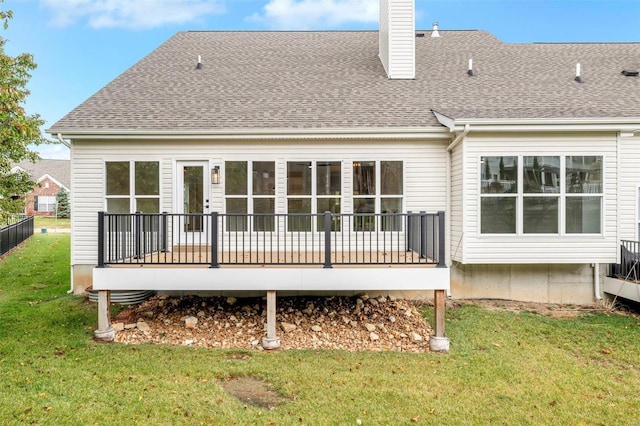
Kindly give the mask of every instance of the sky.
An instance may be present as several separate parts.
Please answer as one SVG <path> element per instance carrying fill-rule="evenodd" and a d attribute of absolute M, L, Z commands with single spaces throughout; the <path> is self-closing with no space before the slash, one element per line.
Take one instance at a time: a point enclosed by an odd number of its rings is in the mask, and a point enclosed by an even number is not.
<path fill-rule="evenodd" d="M 378 26 L 378 0 L 5 0 L 0 5 L 0 10 L 13 10 L 14 16 L 6 31 L 0 30 L 0 37 L 6 39 L 5 52 L 11 55 L 27 52 L 33 54 L 38 67 L 32 74 L 28 87 L 31 93 L 25 105 L 28 114 L 39 114 L 46 121 L 43 130 L 49 127 L 105 85 L 179 31 L 194 30 L 376 30 Z M 479 29 L 489 31 L 503 41 L 511 43 L 552 42 L 640 42 L 640 0 L 416 0 L 416 29 L 430 30 L 433 22 L 438 22 L 441 30 Z M 48 144 L 33 148 L 44 158 L 69 158 L 68 149 L 60 144 Z"/>

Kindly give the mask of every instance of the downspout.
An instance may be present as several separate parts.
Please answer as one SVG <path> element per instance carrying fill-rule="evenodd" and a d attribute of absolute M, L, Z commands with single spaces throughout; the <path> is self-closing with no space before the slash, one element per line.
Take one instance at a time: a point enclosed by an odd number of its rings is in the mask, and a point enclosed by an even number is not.
<path fill-rule="evenodd" d="M 446 161 L 446 213 L 447 241 L 451 241 L 451 203 L 452 205 L 451 182 L 452 156 L 452 149 L 464 139 L 469 132 L 470 128 L 469 124 L 466 124 L 463 131 L 459 134 L 447 148 Z M 451 245 L 449 245 L 449 249 L 447 251 L 447 258 L 446 262 L 448 267 L 451 267 L 452 263 Z M 450 286 L 447 292 L 447 297 L 451 297 L 451 291 Z"/>
<path fill-rule="evenodd" d="M 594 273 L 594 291 L 595 299 L 597 300 L 601 300 L 602 298 L 600 292 L 600 264 L 596 262 L 593 267 Z"/>
<path fill-rule="evenodd" d="M 71 269 L 70 274 L 70 288 L 67 292 L 67 294 L 70 294 L 74 292 L 73 268 L 74 267 L 70 266 Z M 61 133 L 57 133 L 57 138 L 59 142 L 65 146 L 70 149 L 71 147 L 69 143 L 64 140 Z"/>
<path fill-rule="evenodd" d="M 58 141 L 62 144 L 68 148 L 70 148 L 70 144 L 64 140 L 61 133 L 58 133 L 57 136 Z"/>
<path fill-rule="evenodd" d="M 459 134 L 447 148 L 447 152 L 451 152 L 454 147 L 458 144 L 466 137 L 470 130 L 470 126 L 469 124 L 465 124 L 464 130 Z"/>

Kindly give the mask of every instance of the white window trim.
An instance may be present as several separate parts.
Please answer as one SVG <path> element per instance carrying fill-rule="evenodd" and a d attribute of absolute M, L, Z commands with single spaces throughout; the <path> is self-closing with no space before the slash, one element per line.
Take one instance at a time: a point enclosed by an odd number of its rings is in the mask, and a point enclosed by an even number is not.
<path fill-rule="evenodd" d="M 105 159 L 103 163 L 103 183 L 104 205 L 103 210 L 107 212 L 107 199 L 129 199 L 129 214 L 137 212 L 137 204 L 136 199 L 158 199 L 158 213 L 162 213 L 162 162 L 157 159 L 129 159 L 125 160 L 119 159 Z M 158 180 L 159 190 L 158 195 L 135 195 L 135 162 L 154 162 L 158 163 Z M 115 163 L 113 162 L 129 163 L 129 195 L 107 195 L 107 163 Z"/>
<path fill-rule="evenodd" d="M 405 160 L 399 159 L 377 160 L 371 159 L 361 160 L 359 159 L 351 162 L 350 166 L 351 180 L 351 187 L 350 191 L 352 199 L 352 221 L 350 229 L 352 233 L 357 232 L 364 232 L 362 231 L 354 231 L 355 225 L 354 227 L 353 219 L 357 214 L 354 209 L 355 203 L 353 200 L 360 198 L 374 198 L 374 214 L 381 214 L 381 202 L 382 198 L 401 198 L 400 214 L 405 212 L 406 195 L 406 183 Z M 355 180 L 353 174 L 353 162 L 358 162 L 362 163 L 369 162 L 374 162 L 376 175 L 375 180 L 376 190 L 374 195 L 355 195 L 353 192 L 353 187 Z M 402 166 L 402 184 L 403 194 L 381 194 L 381 162 L 400 162 Z M 404 220 L 400 231 L 384 231 L 377 229 L 365 232 L 391 233 L 404 232 Z"/>
<path fill-rule="evenodd" d="M 478 199 L 477 204 L 477 238 L 484 238 L 538 238 L 559 237 L 570 238 L 582 238 L 605 237 L 605 208 L 606 204 L 605 191 L 606 184 L 605 155 L 601 153 L 546 153 L 542 154 L 534 153 L 519 154 L 509 153 L 489 153 L 477 155 L 476 164 L 478 164 L 477 177 L 478 177 L 477 188 Z M 555 156 L 560 158 L 561 181 L 559 194 L 532 194 L 526 196 L 559 196 L 558 223 L 558 233 L 523 233 L 523 226 L 524 213 L 523 206 L 524 195 L 523 191 L 524 157 L 530 156 Z M 584 157 L 586 156 L 602 157 L 602 192 L 591 194 L 566 194 L 566 157 Z M 518 168 L 517 175 L 517 194 L 482 194 L 482 157 L 517 157 Z M 516 233 L 481 233 L 482 215 L 481 202 L 483 197 L 516 197 Z M 590 196 L 599 196 L 601 200 L 600 213 L 600 233 L 566 233 L 566 198 L 588 197 Z M 640 210 L 638 210 L 636 223 L 640 226 Z M 638 187 L 640 192 L 640 184 Z"/>

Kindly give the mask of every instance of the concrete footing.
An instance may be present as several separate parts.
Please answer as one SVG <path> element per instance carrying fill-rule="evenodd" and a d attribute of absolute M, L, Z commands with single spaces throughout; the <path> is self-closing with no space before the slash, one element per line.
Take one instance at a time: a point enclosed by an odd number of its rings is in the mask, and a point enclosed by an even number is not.
<path fill-rule="evenodd" d="M 430 351 L 435 352 L 440 352 L 447 353 L 449 352 L 450 342 L 449 338 L 445 337 L 431 336 L 429 342 Z"/>
<path fill-rule="evenodd" d="M 108 327 L 107 329 L 103 331 L 99 330 L 95 330 L 94 333 L 94 337 L 99 340 L 109 342 L 113 341 L 115 338 L 115 331 L 113 327 Z"/>
<path fill-rule="evenodd" d="M 266 337 L 266 336 L 262 338 L 262 347 L 267 350 L 276 349 L 280 347 L 280 338 L 278 337 Z"/>

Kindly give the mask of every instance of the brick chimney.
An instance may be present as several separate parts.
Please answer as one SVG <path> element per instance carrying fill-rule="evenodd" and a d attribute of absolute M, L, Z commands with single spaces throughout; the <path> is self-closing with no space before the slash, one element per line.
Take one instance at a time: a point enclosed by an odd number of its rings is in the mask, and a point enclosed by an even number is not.
<path fill-rule="evenodd" d="M 381 61 L 387 74 L 390 79 L 415 79 L 415 0 L 380 0 L 379 55 Z"/>

